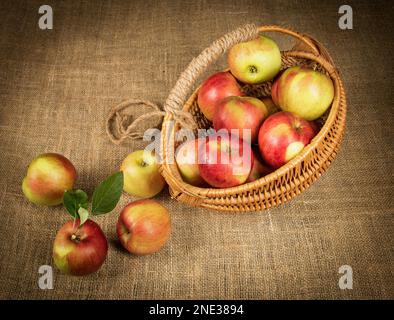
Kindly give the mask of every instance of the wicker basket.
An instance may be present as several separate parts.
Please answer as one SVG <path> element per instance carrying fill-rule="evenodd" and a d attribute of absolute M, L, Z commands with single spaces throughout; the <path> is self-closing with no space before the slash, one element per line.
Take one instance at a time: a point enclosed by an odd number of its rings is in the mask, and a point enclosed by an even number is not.
<path fill-rule="evenodd" d="M 294 37 L 298 41 L 291 51 L 282 52 L 282 69 L 297 65 L 305 65 L 325 73 L 330 76 L 333 81 L 335 89 L 335 95 L 332 105 L 326 113 L 320 120 L 321 130 L 299 155 L 286 164 L 275 171 L 253 182 L 234 187 L 222 189 L 210 188 L 201 188 L 190 185 L 183 181 L 174 160 L 174 152 L 169 152 L 166 148 L 170 145 L 176 148 L 175 133 L 182 127 L 178 125 L 169 125 L 174 119 L 173 113 L 167 111 L 164 119 L 162 129 L 162 151 L 163 163 L 161 171 L 169 186 L 171 196 L 175 199 L 193 206 L 203 207 L 222 211 L 237 212 L 255 211 L 273 207 L 286 202 L 306 189 L 326 170 L 337 154 L 344 132 L 346 116 L 346 99 L 342 82 L 330 56 L 325 48 L 315 40 L 308 36 L 277 26 L 264 26 L 258 27 L 249 25 L 228 34 L 215 42 L 195 59 L 192 62 L 181 76 L 171 93 L 169 98 L 183 105 L 183 110 L 191 113 L 199 128 L 209 128 L 211 124 L 200 111 L 197 102 L 198 86 L 188 99 L 175 94 L 180 91 L 185 92 L 206 69 L 210 63 L 214 62 L 219 56 L 224 54 L 232 45 L 255 37 L 258 32 L 277 32 Z M 242 88 L 248 95 L 259 97 L 270 96 L 271 81 L 260 85 L 246 85 Z M 189 80 L 185 86 L 185 77 Z"/>

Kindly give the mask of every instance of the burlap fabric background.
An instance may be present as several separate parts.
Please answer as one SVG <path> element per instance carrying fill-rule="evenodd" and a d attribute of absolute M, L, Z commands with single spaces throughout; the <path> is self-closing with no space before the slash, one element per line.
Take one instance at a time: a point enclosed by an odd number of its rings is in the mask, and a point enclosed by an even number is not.
<path fill-rule="evenodd" d="M 354 30 L 343 31 L 338 28 L 338 7 L 344 2 L 300 1 L 219 1 L 161 2 L 145 0 L 104 2 L 48 1 L 54 10 L 54 30 L 42 31 L 37 27 L 39 1 L 2 1 L 0 5 L 0 277 L 0 298 L 70 299 L 68 298 L 157 299 L 237 298 L 248 299 L 279 298 L 394 298 L 393 112 L 392 7 L 388 2 L 350 1 L 354 11 Z M 121 146 L 112 146 L 105 133 L 105 118 L 111 106 L 126 98 L 139 97 L 162 103 L 181 72 L 195 55 L 220 36 L 247 22 L 262 24 L 282 24 L 312 35 L 326 45 L 340 69 L 348 94 L 349 106 L 347 132 L 339 155 L 327 173 L 307 191 L 286 205 L 265 212 L 242 215 L 228 215 L 188 207 L 169 199 L 167 190 L 157 197 L 171 212 L 173 224 L 172 239 L 160 253 L 144 257 L 132 257 L 120 248 L 115 236 L 115 225 L 120 207 L 132 199 L 125 197 L 114 212 L 96 219 L 108 236 L 110 247 L 108 258 L 98 273 L 84 278 L 67 277 L 55 272 L 54 290 L 40 290 L 37 285 L 39 265 L 51 264 L 52 243 L 57 230 L 69 217 L 61 207 L 49 208 L 33 206 L 23 197 L 20 186 L 27 166 L 33 157 L 42 152 L 60 152 L 71 159 L 79 173 L 77 186 L 91 193 L 95 185 L 118 168 L 121 161 L 130 151 L 144 145 L 132 142 Z M 345 264 L 352 266 L 354 273 L 354 290 L 340 290 L 338 268 Z M 224 65 L 222 61 L 211 69 L 218 70 Z"/>

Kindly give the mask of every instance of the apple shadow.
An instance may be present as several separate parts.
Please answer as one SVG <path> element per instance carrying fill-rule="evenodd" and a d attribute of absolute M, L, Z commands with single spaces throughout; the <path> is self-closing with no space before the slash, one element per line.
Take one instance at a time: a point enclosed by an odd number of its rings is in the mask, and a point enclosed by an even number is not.
<path fill-rule="evenodd" d="M 122 245 L 118 239 L 111 239 L 108 241 L 110 246 L 117 252 L 121 253 L 128 256 L 131 255 L 128 252 Z"/>

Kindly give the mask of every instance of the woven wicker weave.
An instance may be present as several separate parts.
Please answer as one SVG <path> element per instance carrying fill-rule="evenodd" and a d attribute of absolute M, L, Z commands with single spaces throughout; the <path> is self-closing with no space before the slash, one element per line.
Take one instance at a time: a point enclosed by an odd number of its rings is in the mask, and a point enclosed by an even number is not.
<path fill-rule="evenodd" d="M 168 125 L 174 118 L 172 114 L 167 112 L 164 118 L 162 133 L 162 154 L 164 163 L 160 169 L 170 188 L 170 193 L 173 198 L 191 205 L 223 211 L 242 212 L 255 211 L 273 207 L 283 203 L 304 191 L 326 170 L 337 154 L 344 132 L 346 116 L 346 98 L 342 82 L 330 56 L 327 51 L 322 45 L 312 38 L 278 26 L 263 26 L 257 28 L 258 32 L 277 32 L 291 36 L 297 39 L 298 43 L 291 51 L 282 52 L 282 69 L 297 65 L 305 65 L 325 73 L 330 76 L 333 81 L 335 89 L 335 96 L 331 107 L 320 120 L 321 129 L 309 145 L 297 156 L 286 164 L 270 174 L 263 177 L 256 181 L 238 186 L 224 189 L 206 188 L 199 188 L 183 182 L 173 158 L 173 153 L 164 147 L 172 144 L 175 148 L 175 133 L 181 127 Z M 211 124 L 200 111 L 197 102 L 198 87 L 194 92 L 183 106 L 183 110 L 191 113 L 199 128 L 209 128 Z M 259 97 L 270 96 L 272 82 L 268 82 L 261 85 L 246 85 L 242 88 L 248 95 Z M 205 69 L 213 60 L 209 62 L 201 68 Z M 223 48 L 223 53 L 229 48 Z"/>

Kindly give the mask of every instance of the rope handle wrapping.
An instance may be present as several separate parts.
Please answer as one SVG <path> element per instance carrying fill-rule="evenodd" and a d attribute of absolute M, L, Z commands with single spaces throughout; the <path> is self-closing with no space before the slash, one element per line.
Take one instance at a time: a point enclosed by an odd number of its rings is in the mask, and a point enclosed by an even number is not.
<path fill-rule="evenodd" d="M 112 108 L 107 118 L 106 123 L 106 131 L 109 138 L 113 143 L 119 145 L 127 138 L 134 140 L 142 139 L 144 133 L 139 131 L 138 130 L 138 125 L 146 120 L 159 116 L 163 117 L 165 114 L 158 105 L 152 102 L 144 100 L 134 99 L 130 99 L 124 101 L 117 105 Z M 127 124 L 129 116 L 124 115 L 123 116 L 121 112 L 127 109 L 135 108 L 137 105 L 148 107 L 154 110 L 154 111 L 144 114 L 140 116 L 134 120 L 128 125 Z M 113 121 L 117 132 L 116 136 L 113 132 L 112 125 Z"/>

